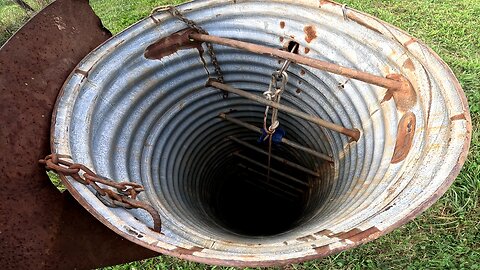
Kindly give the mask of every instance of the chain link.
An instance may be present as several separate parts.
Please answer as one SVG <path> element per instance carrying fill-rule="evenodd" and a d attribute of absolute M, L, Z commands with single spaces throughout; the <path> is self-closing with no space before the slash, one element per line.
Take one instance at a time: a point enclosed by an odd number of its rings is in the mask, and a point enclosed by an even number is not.
<path fill-rule="evenodd" d="M 204 29 L 200 26 L 195 23 L 194 21 L 187 18 L 174 6 L 168 5 L 170 6 L 164 6 L 158 7 L 152 10 L 152 14 L 159 11 L 168 11 L 172 16 L 185 23 L 189 27 L 196 30 L 199 33 L 208 35 L 209 33 Z M 223 73 L 217 59 L 212 43 L 206 42 L 207 50 L 209 55 L 216 74 L 218 82 L 224 83 L 224 78 Z M 223 98 L 228 98 L 228 92 L 223 91 Z"/>
<path fill-rule="evenodd" d="M 276 103 L 280 103 L 281 95 L 284 91 L 288 80 L 288 75 L 285 71 L 281 72 L 280 70 L 273 73 L 269 87 L 269 89 L 263 93 L 263 94 L 267 100 L 272 101 Z M 278 116 L 278 109 L 274 108 L 272 109 L 272 113 L 271 118 L 270 125 L 267 129 L 267 123 L 268 113 L 270 109 L 270 106 L 266 106 L 264 117 L 264 129 L 267 134 L 266 139 L 271 136 L 279 125 Z"/>
<path fill-rule="evenodd" d="M 286 86 L 288 82 L 288 75 L 286 71 L 291 63 L 291 60 L 285 60 L 281 68 L 274 72 L 271 77 L 271 81 L 269 85 L 269 89 L 263 93 L 263 94 L 267 100 L 272 101 L 279 104 L 281 99 L 281 95 L 285 90 Z M 268 139 L 268 150 L 267 173 L 267 182 L 271 181 L 270 180 L 271 166 L 272 144 L 273 136 L 280 124 L 278 120 L 278 109 L 273 107 L 270 120 L 270 126 L 267 127 L 268 115 L 271 106 L 266 106 L 264 115 L 264 119 L 263 128 L 266 134 L 264 141 Z M 297 49 L 299 45 L 297 44 L 289 51 L 293 52 Z"/>
<path fill-rule="evenodd" d="M 57 154 L 51 154 L 40 160 L 39 163 L 45 165 L 46 169 L 56 171 L 59 175 L 70 176 L 78 182 L 87 186 L 91 186 L 96 192 L 96 196 L 106 205 L 110 207 L 120 207 L 128 209 L 134 209 L 138 208 L 146 210 L 152 217 L 154 224 L 153 231 L 161 232 L 161 221 L 160 216 L 156 210 L 150 205 L 144 202 L 137 200 L 137 195 L 144 190 L 143 186 L 139 184 L 131 182 L 117 182 L 98 175 L 84 165 L 67 161 L 65 159 L 71 157 Z M 114 188 L 115 191 L 106 187 L 102 188 L 99 184 Z"/>
<path fill-rule="evenodd" d="M 270 120 L 270 126 L 267 127 L 268 114 L 271 106 L 266 106 L 264 117 L 264 121 L 263 128 L 266 134 L 264 140 L 269 140 L 268 145 L 267 182 L 270 182 L 271 164 L 272 144 L 273 136 L 280 124 L 278 120 L 278 109 L 273 108 Z M 271 82 L 268 90 L 263 93 L 266 99 L 272 101 L 276 103 L 280 103 L 281 95 L 284 91 L 288 80 L 288 76 L 286 72 L 282 69 L 277 71 L 272 74 Z"/>

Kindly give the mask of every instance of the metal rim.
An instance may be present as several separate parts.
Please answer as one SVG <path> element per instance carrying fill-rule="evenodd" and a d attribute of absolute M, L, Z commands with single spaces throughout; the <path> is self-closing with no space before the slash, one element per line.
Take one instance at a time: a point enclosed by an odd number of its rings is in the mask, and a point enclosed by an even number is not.
<path fill-rule="evenodd" d="M 380 230 L 366 230 L 358 232 L 351 232 L 348 238 L 356 240 L 347 242 L 342 246 L 319 249 L 317 253 L 301 257 L 282 260 L 270 260 L 252 261 L 228 260 L 200 257 L 196 250 L 190 250 L 183 248 L 177 248 L 167 249 L 156 246 L 154 242 L 150 243 L 133 236 L 113 225 L 104 216 L 91 206 L 77 189 L 79 188 L 71 184 L 70 180 L 65 178 L 62 179 L 76 199 L 98 219 L 108 227 L 129 240 L 143 246 L 162 253 L 194 261 L 203 263 L 236 266 L 269 266 L 300 262 L 307 260 L 323 257 L 355 246 L 372 240 L 398 227 L 412 219 L 433 204 L 448 188 L 458 174 L 466 158 L 470 142 L 471 134 L 471 121 L 468 111 L 468 105 L 462 89 L 451 71 L 445 63 L 432 51 L 426 46 L 411 38 L 412 42 L 405 47 L 407 47 L 415 43 L 422 47 L 422 49 L 427 49 L 432 56 L 444 69 L 448 76 L 448 80 L 452 82 L 454 86 L 461 103 L 456 105 L 461 106 L 464 112 L 464 119 L 466 132 L 464 135 L 464 142 L 456 166 L 453 167 L 447 177 L 434 193 L 433 193 L 407 215 L 395 223 Z M 385 35 L 394 35 L 391 31 L 392 29 L 406 36 L 410 37 L 405 33 L 390 25 L 368 15 L 349 9 L 349 14 L 354 14 L 355 18 L 361 21 L 360 25 L 373 28 Z M 51 147 L 52 146 L 53 153 L 57 151 L 54 135 L 56 131 L 56 122 L 58 106 L 58 100 L 53 115 Z M 330 12 L 342 14 L 342 6 L 332 3 L 328 3 L 321 7 L 326 9 Z M 195 3 L 180 6 L 182 10 L 188 10 L 191 8 L 198 8 Z M 213 5 L 222 3 L 215 1 L 203 1 L 200 5 Z M 66 86 L 74 74 L 75 75 L 75 71 L 67 81 L 59 96 L 61 97 Z M 377 23 L 385 27 L 379 30 Z"/>

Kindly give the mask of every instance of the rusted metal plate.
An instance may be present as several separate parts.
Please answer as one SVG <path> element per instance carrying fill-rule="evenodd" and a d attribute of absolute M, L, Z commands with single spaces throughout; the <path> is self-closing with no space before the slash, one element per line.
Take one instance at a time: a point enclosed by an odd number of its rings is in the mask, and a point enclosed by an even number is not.
<path fill-rule="evenodd" d="M 78 62 L 89 52 L 112 35 L 104 28 L 86 0 L 58 0 L 40 12 L 32 19 L 0 49 L 0 118 L 2 122 L 0 137 L 0 265 L 6 269 L 86 269 L 129 261 L 152 256 L 156 253 L 137 246 L 115 234 L 95 219 L 66 193 L 60 194 L 49 180 L 44 169 L 38 163 L 38 159 L 50 152 L 50 130 L 51 116 L 57 95 L 63 83 Z"/>
<path fill-rule="evenodd" d="M 189 36 L 193 33 L 197 33 L 197 31 L 191 28 L 187 28 L 171 35 L 163 38 L 152 44 L 147 47 L 144 54 L 145 58 L 150 59 L 156 59 L 161 60 L 162 58 L 172 54 L 180 50 L 191 49 L 197 49 L 202 58 L 203 52 L 202 42 L 195 42 L 190 40 Z"/>
<path fill-rule="evenodd" d="M 416 119 L 415 115 L 411 112 L 407 112 L 400 120 L 397 131 L 397 137 L 393 155 L 391 163 L 398 163 L 406 158 L 409 152 L 413 142 L 413 138 L 415 134 L 416 124 Z"/>

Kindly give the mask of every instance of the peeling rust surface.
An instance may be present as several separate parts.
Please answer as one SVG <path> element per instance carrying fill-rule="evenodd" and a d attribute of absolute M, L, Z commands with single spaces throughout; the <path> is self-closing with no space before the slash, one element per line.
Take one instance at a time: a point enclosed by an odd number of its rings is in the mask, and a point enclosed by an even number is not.
<path fill-rule="evenodd" d="M 306 236 L 295 239 L 298 241 L 303 242 L 315 241 L 317 239 L 312 235 L 308 235 Z"/>
<path fill-rule="evenodd" d="M 459 114 L 451 117 L 450 120 L 451 121 L 466 120 L 466 118 L 465 113 L 461 113 L 463 114 Z"/>
<path fill-rule="evenodd" d="M 369 237 L 370 235 L 375 234 L 380 232 L 380 230 L 376 227 L 372 227 L 364 231 L 362 231 L 354 235 L 349 236 L 348 239 L 349 240 L 354 242 L 358 242 Z"/>
<path fill-rule="evenodd" d="M 410 58 L 404 61 L 406 62 L 403 63 L 403 67 L 411 71 L 414 71 L 415 69 L 413 62 Z"/>
<path fill-rule="evenodd" d="M 411 38 L 411 39 L 404 43 L 403 46 L 406 47 L 407 47 L 412 44 L 418 41 L 417 40 L 416 38 Z"/>
<path fill-rule="evenodd" d="M 342 239 L 348 239 L 353 236 L 357 234 L 363 232 L 360 229 L 356 228 L 353 229 L 346 232 L 341 232 L 333 235 L 330 237 L 336 237 Z"/>
<path fill-rule="evenodd" d="M 351 12 L 348 12 L 347 14 L 347 18 L 357 23 L 362 26 L 375 32 L 381 34 L 381 32 L 377 29 L 368 23 L 359 18 L 358 16 Z"/>
<path fill-rule="evenodd" d="M 144 54 L 145 58 L 150 59 L 155 59 L 160 60 L 164 57 L 172 54 L 180 50 L 191 49 L 197 49 L 202 56 L 203 54 L 202 42 L 199 42 L 190 40 L 189 35 L 195 33 L 199 33 L 191 28 L 187 28 L 171 35 L 160 39 L 156 42 L 152 44 L 147 47 Z"/>
<path fill-rule="evenodd" d="M 322 246 L 314 248 L 315 252 L 318 254 L 329 254 L 327 253 L 331 250 L 330 249 L 329 245 L 326 245 Z"/>
<path fill-rule="evenodd" d="M 316 28 L 315 27 L 311 25 L 308 25 L 304 27 L 304 32 L 306 36 L 305 35 L 305 40 L 307 43 L 311 43 L 315 38 L 317 38 Z"/>
<path fill-rule="evenodd" d="M 416 127 L 416 119 L 415 115 L 411 112 L 407 112 L 401 119 L 398 125 L 398 130 L 396 142 L 393 156 L 391 162 L 392 164 L 398 163 L 404 160 L 407 156 L 410 150 L 412 145 Z"/>
<path fill-rule="evenodd" d="M 318 235 L 329 236 L 334 234 L 331 230 L 325 229 L 323 230 L 322 230 L 318 232 L 314 233 L 314 235 Z"/>
<path fill-rule="evenodd" d="M 412 108 L 416 104 L 417 100 L 417 96 L 415 91 L 409 81 L 403 76 L 399 74 L 390 74 L 385 77 L 402 83 L 402 87 L 398 89 L 387 89 L 384 98 L 381 103 L 388 101 L 393 97 L 396 106 L 399 111 L 405 112 Z"/>
<path fill-rule="evenodd" d="M 199 247 L 195 246 L 189 249 L 184 248 L 180 247 L 175 248 L 173 251 L 173 252 L 184 255 L 193 255 L 193 253 L 197 252 L 201 252 L 204 248 Z"/>
<path fill-rule="evenodd" d="M 327 5 L 327 4 L 331 5 L 335 5 L 337 4 L 333 2 L 328 0 L 320 0 L 319 3 L 320 7 L 323 5 Z"/>
<path fill-rule="evenodd" d="M 1 160 L 0 165 L 2 188 L 0 192 L 0 261 L 3 268 L 10 269 L 87 269 L 129 261 L 154 255 L 155 253 L 132 244 L 114 233 L 95 219 L 85 210 L 67 193 L 60 194 L 49 180 L 44 169 L 37 163 L 38 159 L 50 152 L 50 119 L 57 95 L 63 83 L 78 62 L 89 52 L 112 35 L 103 27 L 86 0 L 58 0 L 36 15 L 0 49 L 0 89 L 2 97 L 0 115 L 3 122 L 0 139 Z"/>

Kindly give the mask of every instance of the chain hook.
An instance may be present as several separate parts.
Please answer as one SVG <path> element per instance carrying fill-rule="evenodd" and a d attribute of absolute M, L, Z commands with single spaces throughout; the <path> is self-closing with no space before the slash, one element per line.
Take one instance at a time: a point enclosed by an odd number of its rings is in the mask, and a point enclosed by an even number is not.
<path fill-rule="evenodd" d="M 195 22 L 189 19 L 183 15 L 175 6 L 170 5 L 166 6 L 162 6 L 152 10 L 152 14 L 157 11 L 168 11 L 172 16 L 185 23 L 189 27 L 199 32 L 199 33 L 208 35 L 209 33 Z M 216 78 L 219 82 L 224 83 L 224 76 L 218 61 L 218 59 L 214 50 L 213 44 L 209 42 L 206 42 L 207 50 L 209 55 L 216 74 L 217 78 Z M 229 94 L 227 91 L 223 91 L 223 99 L 227 99 Z"/>
<path fill-rule="evenodd" d="M 51 154 L 40 160 L 39 163 L 45 165 L 46 169 L 55 171 L 60 175 L 69 176 L 78 182 L 87 186 L 91 186 L 95 191 L 96 197 L 104 204 L 109 207 L 122 207 L 127 209 L 140 208 L 145 210 L 151 215 L 154 222 L 153 230 L 161 233 L 161 221 L 160 216 L 156 210 L 147 203 L 136 200 L 138 194 L 144 190 L 143 186 L 139 184 L 131 182 L 117 182 L 107 178 L 98 175 L 84 165 L 64 160 L 64 158 L 72 159 L 71 157 L 57 154 Z M 99 184 L 109 187 L 115 188 L 117 192 L 106 187 L 102 188 Z"/>

